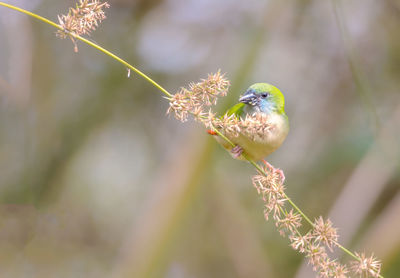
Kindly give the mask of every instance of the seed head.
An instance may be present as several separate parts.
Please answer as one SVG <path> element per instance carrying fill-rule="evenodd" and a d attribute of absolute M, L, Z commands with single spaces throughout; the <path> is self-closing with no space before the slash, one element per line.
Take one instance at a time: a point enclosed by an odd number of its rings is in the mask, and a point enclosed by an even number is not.
<path fill-rule="evenodd" d="M 319 218 L 315 220 L 314 225 L 314 227 L 312 235 L 313 235 L 316 242 L 322 243 L 326 245 L 329 249 L 331 251 L 333 250 L 333 246 L 337 245 L 338 239 L 337 229 L 332 227 L 332 223 L 329 219 L 325 222 L 321 216 Z"/>
<path fill-rule="evenodd" d="M 229 115 L 225 114 L 221 119 L 216 119 L 214 122 L 214 126 L 215 126 L 224 132 L 227 136 L 234 137 L 238 137 L 241 131 L 240 124 L 240 120 L 234 115 Z"/>
<path fill-rule="evenodd" d="M 288 237 L 291 243 L 290 245 L 293 249 L 297 250 L 301 253 L 305 253 L 307 249 L 311 244 L 312 234 L 309 232 L 303 236 L 302 235 L 298 235 L 294 233 Z"/>
<path fill-rule="evenodd" d="M 182 88 L 180 92 L 177 93 L 170 98 L 169 107 L 167 111 L 167 114 L 174 112 L 175 118 L 181 121 L 181 122 L 185 122 L 187 121 L 189 112 L 192 107 L 190 104 L 190 100 L 187 96 L 188 92 L 185 88 Z"/>
<path fill-rule="evenodd" d="M 100 22 L 106 18 L 105 13 L 103 9 L 111 6 L 106 2 L 102 3 L 98 0 L 79 0 L 79 4 L 76 4 L 76 8 L 69 8 L 68 15 L 58 15 L 59 25 L 64 29 L 56 31 L 56 35 L 61 38 L 64 39 L 69 36 L 75 45 L 75 51 L 77 51 L 76 43 L 73 37 L 68 34 L 83 35 L 88 35 L 97 28 Z"/>
<path fill-rule="evenodd" d="M 281 233 L 282 234 L 284 234 L 285 230 L 294 233 L 297 228 L 301 226 L 301 222 L 302 218 L 300 214 L 296 213 L 295 213 L 292 208 L 288 213 L 285 213 L 284 217 L 281 219 L 277 220 L 275 224 Z"/>
<path fill-rule="evenodd" d="M 183 122 L 187 121 L 189 114 L 193 115 L 194 119 L 203 123 L 207 128 L 217 124 L 219 125 L 223 122 L 219 119 L 215 118 L 215 115 L 210 109 L 207 113 L 206 107 L 216 104 L 218 97 L 226 95 L 229 86 L 229 82 L 219 70 L 216 74 L 209 74 L 207 79 L 202 79 L 201 82 L 189 84 L 188 88 L 181 88 L 179 92 L 169 99 L 170 103 L 167 113 L 173 113 L 177 119 Z"/>
<path fill-rule="evenodd" d="M 203 105 L 209 106 L 216 105 L 218 97 L 226 96 L 230 83 L 224 76 L 219 70 L 217 73 L 208 75 L 207 79 L 203 79 L 198 83 L 189 83 L 189 91 L 191 91 L 193 96 L 197 101 L 201 101 Z"/>
<path fill-rule="evenodd" d="M 262 197 L 262 198 L 265 203 L 264 214 L 266 219 L 268 220 L 269 216 L 272 211 L 273 217 L 276 221 L 285 221 L 281 216 L 284 210 L 283 208 L 285 203 L 287 199 L 284 190 L 283 179 L 279 170 L 274 168 L 274 167 L 266 162 L 263 168 L 263 173 L 260 172 L 259 174 L 252 177 L 252 182 L 257 191 Z M 266 175 L 263 174 L 266 173 Z"/>
<path fill-rule="evenodd" d="M 340 264 L 337 260 L 333 260 L 329 258 L 324 258 L 326 259 L 321 260 L 319 266 L 318 273 L 318 277 L 325 278 L 344 278 L 346 277 L 346 273 L 348 272 L 345 266 Z"/>
<path fill-rule="evenodd" d="M 242 129 L 242 133 L 246 136 L 250 138 L 255 141 L 263 141 L 269 136 L 270 132 L 274 127 L 275 126 L 271 124 L 267 115 L 261 113 L 257 113 L 259 114 L 251 115 L 247 114 L 245 118 L 240 120 L 240 128 Z"/>
<path fill-rule="evenodd" d="M 316 271 L 318 270 L 323 262 L 324 261 L 328 258 L 328 256 L 326 252 L 324 247 L 317 244 L 312 243 L 306 250 L 306 256 L 308 259 L 309 265 L 310 263 L 313 267 L 313 270 Z"/>
<path fill-rule="evenodd" d="M 335 278 L 345 278 L 347 277 L 347 273 L 349 272 L 346 266 L 342 264 L 337 263 L 332 273 L 332 277 Z"/>
<path fill-rule="evenodd" d="M 381 269 L 382 264 L 381 263 L 373 254 L 369 257 L 366 257 L 365 253 L 358 254 L 360 253 L 355 253 L 358 258 L 358 260 L 354 261 L 351 262 L 351 268 L 354 273 L 358 274 L 362 277 L 369 277 L 367 276 L 375 277 L 379 277 Z"/>
<path fill-rule="evenodd" d="M 280 198 L 279 196 L 273 195 L 268 199 L 266 200 L 265 201 L 264 215 L 267 221 L 271 212 L 273 213 L 273 218 L 276 220 L 280 219 L 282 212 L 284 206 L 287 199 L 285 198 Z"/>

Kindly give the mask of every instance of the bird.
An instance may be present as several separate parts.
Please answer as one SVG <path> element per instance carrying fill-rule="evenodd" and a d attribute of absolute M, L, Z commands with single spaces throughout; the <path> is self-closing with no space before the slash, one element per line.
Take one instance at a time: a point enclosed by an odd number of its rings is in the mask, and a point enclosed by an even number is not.
<path fill-rule="evenodd" d="M 243 95 L 239 97 L 239 102 L 228 110 L 225 115 L 229 117 L 234 117 L 238 120 L 243 122 L 249 116 L 259 119 L 258 125 L 260 125 L 261 135 L 259 131 L 256 136 L 248 132 L 243 132 L 243 128 L 235 135 L 225 132 L 222 128 L 218 128 L 218 131 L 230 140 L 234 145 L 228 142 L 214 131 L 208 130 L 209 134 L 213 135 L 216 140 L 227 150 L 228 150 L 235 159 L 244 160 L 263 161 L 267 163 L 264 158 L 279 148 L 287 136 L 289 131 L 289 121 L 284 108 L 285 101 L 284 96 L 278 88 L 268 83 L 255 83 L 248 88 Z M 253 129 L 258 127 L 253 125 Z"/>

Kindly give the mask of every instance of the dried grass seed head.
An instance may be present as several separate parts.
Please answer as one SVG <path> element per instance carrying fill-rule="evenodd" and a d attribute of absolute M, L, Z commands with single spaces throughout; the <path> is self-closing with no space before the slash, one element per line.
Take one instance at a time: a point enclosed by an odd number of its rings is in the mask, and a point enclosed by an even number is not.
<path fill-rule="evenodd" d="M 329 258 L 325 258 L 327 259 L 321 261 L 319 265 L 318 273 L 318 277 L 324 278 L 339 277 L 347 277 L 342 275 L 344 275 L 345 267 L 339 264 L 336 259 L 333 260 Z M 339 272 L 337 271 L 340 269 L 341 276 L 338 276 Z"/>
<path fill-rule="evenodd" d="M 169 107 L 167 111 L 167 114 L 174 113 L 175 118 L 181 121 L 182 122 L 186 122 L 188 118 L 189 113 L 192 108 L 190 101 L 187 96 L 186 89 L 182 87 L 181 91 L 172 96 L 169 100 Z"/>
<path fill-rule="evenodd" d="M 170 99 L 170 106 L 166 113 L 174 112 L 176 118 L 182 121 L 186 121 L 188 118 L 188 114 L 192 114 L 196 120 L 200 121 L 208 127 L 220 122 L 215 117 L 215 115 L 210 109 L 207 113 L 206 107 L 216 104 L 218 97 L 226 95 L 229 86 L 229 82 L 219 70 L 216 74 L 209 74 L 207 79 L 203 79 L 197 83 L 190 83 L 188 88 L 183 88 Z"/>
<path fill-rule="evenodd" d="M 283 218 L 276 221 L 276 225 L 279 230 L 283 232 L 288 231 L 292 233 L 294 233 L 299 226 L 300 228 L 302 219 L 301 214 L 295 213 L 292 208 L 288 213 L 286 212 Z"/>
<path fill-rule="evenodd" d="M 349 271 L 346 266 L 346 265 L 341 264 L 337 263 L 337 264 L 331 276 L 331 277 L 336 278 L 344 278 L 348 277 L 347 274 Z"/>
<path fill-rule="evenodd" d="M 285 189 L 283 183 L 279 182 L 276 182 L 277 178 L 272 175 L 265 176 L 261 174 L 262 175 L 256 175 L 252 177 L 252 182 L 254 186 L 257 190 L 258 194 L 261 194 L 264 201 L 268 200 L 270 198 L 274 197 L 282 199 L 285 198 L 284 189 Z"/>
<path fill-rule="evenodd" d="M 311 232 L 309 232 L 303 236 L 296 233 L 294 233 L 288 237 L 291 242 L 290 246 L 294 249 L 299 251 L 301 253 L 305 253 L 311 244 L 312 237 Z"/>
<path fill-rule="evenodd" d="M 314 221 L 313 230 L 312 236 L 313 235 L 316 242 L 325 244 L 329 249 L 331 252 L 333 249 L 333 247 L 337 245 L 338 241 L 338 236 L 337 229 L 332 227 L 332 223 L 328 218 L 325 222 L 321 216 L 319 218 Z"/>
<path fill-rule="evenodd" d="M 312 243 L 306 250 L 306 256 L 308 259 L 309 265 L 310 263 L 313 267 L 313 270 L 316 271 L 319 269 L 323 262 L 325 260 L 329 257 L 328 256 L 324 247 L 317 244 Z"/>
<path fill-rule="evenodd" d="M 84 35 L 89 34 L 97 28 L 100 22 L 106 18 L 104 8 L 108 8 L 111 6 L 106 2 L 103 3 L 98 0 L 81 0 L 77 3 L 75 8 L 69 8 L 68 15 L 58 15 L 59 25 L 64 29 L 56 31 L 56 35 L 61 38 L 66 38 L 70 34 L 80 35 Z M 75 43 L 75 42 L 72 36 L 70 36 L 71 40 Z"/>
<path fill-rule="evenodd" d="M 258 113 L 258 114 L 251 115 L 247 114 L 244 119 L 241 119 L 240 123 L 240 127 L 244 135 L 254 140 L 255 141 L 260 141 L 264 140 L 268 136 L 270 131 L 272 130 L 273 126 L 268 120 L 268 115 L 266 115 L 262 113 Z"/>
<path fill-rule="evenodd" d="M 203 105 L 209 106 L 216 105 L 218 97 L 226 96 L 230 83 L 220 71 L 216 73 L 208 75 L 207 79 L 202 79 L 201 82 L 189 84 L 189 90 L 192 92 L 193 96 L 199 97 L 203 103 Z"/>
<path fill-rule="evenodd" d="M 281 198 L 275 195 L 272 195 L 270 198 L 266 199 L 264 199 L 265 205 L 264 211 L 264 215 L 267 221 L 269 219 L 269 215 L 272 213 L 273 213 L 273 217 L 275 220 L 279 220 L 281 216 L 285 203 L 288 200 L 285 198 Z"/>
<path fill-rule="evenodd" d="M 237 118 L 236 115 L 231 115 L 225 114 L 222 118 L 217 121 L 214 122 L 214 125 L 218 128 L 222 130 L 226 135 L 233 137 L 238 137 L 241 131 L 240 124 L 240 119 Z"/>
<path fill-rule="evenodd" d="M 352 271 L 356 274 L 358 274 L 362 277 L 379 277 L 380 275 L 381 268 L 382 264 L 381 261 L 376 258 L 373 254 L 369 257 L 367 257 L 364 252 L 360 254 L 356 252 L 357 253 L 355 253 L 359 260 L 352 261 L 350 266 Z"/>

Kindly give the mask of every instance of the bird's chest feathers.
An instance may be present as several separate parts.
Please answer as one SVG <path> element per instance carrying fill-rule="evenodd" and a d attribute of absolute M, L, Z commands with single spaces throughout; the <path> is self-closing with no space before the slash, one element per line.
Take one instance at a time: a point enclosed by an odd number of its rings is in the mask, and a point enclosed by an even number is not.
<path fill-rule="evenodd" d="M 242 147 L 246 153 L 248 153 L 254 159 L 258 160 L 268 155 L 277 149 L 283 142 L 287 135 L 289 130 L 289 126 L 287 116 L 283 114 L 273 113 L 265 114 L 265 123 L 262 124 L 267 127 L 251 133 L 243 132 L 238 137 L 234 138 L 229 138 L 236 144 Z"/>
<path fill-rule="evenodd" d="M 275 148 L 279 147 L 288 134 L 288 129 L 289 129 L 287 117 L 288 116 L 276 113 L 263 114 L 263 119 L 265 119 L 262 126 L 266 127 L 259 130 L 254 133 L 256 134 L 248 134 L 242 137 L 249 137 L 245 139 L 247 139 L 254 142 L 256 144 L 267 144 L 271 146 L 271 148 Z"/>

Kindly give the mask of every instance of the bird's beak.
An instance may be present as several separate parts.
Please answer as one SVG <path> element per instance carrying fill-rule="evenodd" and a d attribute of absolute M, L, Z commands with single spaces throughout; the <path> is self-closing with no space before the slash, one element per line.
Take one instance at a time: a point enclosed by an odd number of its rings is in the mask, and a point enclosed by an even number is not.
<path fill-rule="evenodd" d="M 239 98 L 239 102 L 241 102 L 247 104 L 253 104 L 256 99 L 256 97 L 254 93 L 248 93 Z"/>

